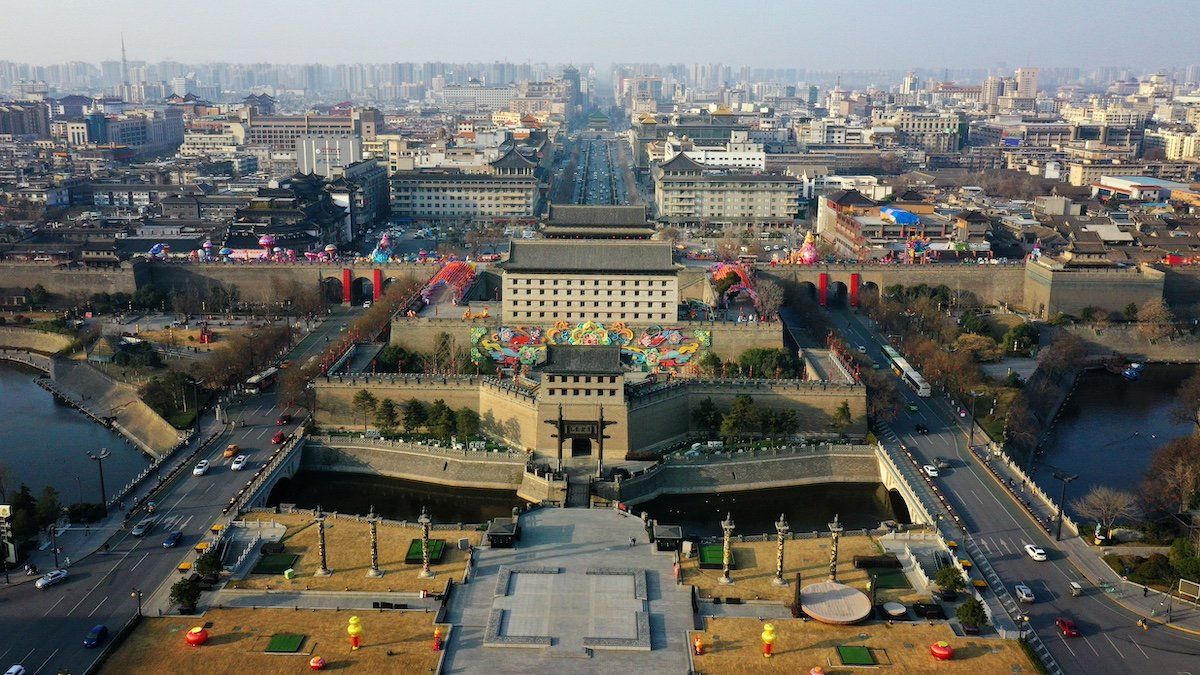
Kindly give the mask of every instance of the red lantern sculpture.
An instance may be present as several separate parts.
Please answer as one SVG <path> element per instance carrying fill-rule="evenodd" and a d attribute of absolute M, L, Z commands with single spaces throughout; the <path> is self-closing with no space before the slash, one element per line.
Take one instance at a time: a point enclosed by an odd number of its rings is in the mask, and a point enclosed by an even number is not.
<path fill-rule="evenodd" d="M 191 628 L 185 635 L 185 640 L 190 646 L 197 647 L 203 645 L 209 637 L 208 631 L 201 626 Z"/>
<path fill-rule="evenodd" d="M 309 664 L 310 669 L 314 671 L 318 671 L 324 669 L 326 665 L 326 661 L 322 657 L 318 656 L 315 656 L 310 659 Z"/>
<path fill-rule="evenodd" d="M 930 653 L 938 660 L 948 660 L 953 659 L 954 651 L 947 641 L 939 641 L 930 646 Z"/>

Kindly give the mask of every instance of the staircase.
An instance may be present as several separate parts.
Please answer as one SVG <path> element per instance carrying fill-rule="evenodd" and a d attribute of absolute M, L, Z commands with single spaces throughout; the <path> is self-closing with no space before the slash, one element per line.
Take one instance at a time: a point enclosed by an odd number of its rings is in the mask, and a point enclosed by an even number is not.
<path fill-rule="evenodd" d="M 566 502 L 566 507 L 571 508 L 590 508 L 590 472 L 574 473 L 568 476 L 568 488 Z"/>

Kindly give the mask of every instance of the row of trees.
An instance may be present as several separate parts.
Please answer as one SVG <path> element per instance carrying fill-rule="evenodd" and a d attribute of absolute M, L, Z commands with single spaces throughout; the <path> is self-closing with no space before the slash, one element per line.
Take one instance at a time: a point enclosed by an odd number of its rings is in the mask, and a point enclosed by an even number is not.
<path fill-rule="evenodd" d="M 363 389 L 356 393 L 352 401 L 356 419 L 361 418 L 365 427 L 372 421 L 382 434 L 390 434 L 402 425 L 405 432 L 414 433 L 422 430 L 442 440 L 449 440 L 453 435 L 463 440 L 478 436 L 480 431 L 480 417 L 476 411 L 466 407 L 455 409 L 448 406 L 441 398 L 427 404 L 413 397 L 399 405 L 390 398 L 378 399 L 369 390 Z"/>
<path fill-rule="evenodd" d="M 795 433 L 798 427 L 798 421 L 795 411 L 790 409 L 776 409 L 757 405 L 749 395 L 738 395 L 728 410 L 721 411 L 711 398 L 705 398 L 692 412 L 692 421 L 695 428 L 711 436 L 719 436 L 729 444 L 747 435 L 771 436 L 786 436 Z M 835 417 L 840 428 L 848 428 L 853 421 L 847 402 L 843 401 Z"/>
<path fill-rule="evenodd" d="M 751 348 L 742 352 L 736 361 L 724 361 L 712 351 L 706 352 L 697 363 L 701 373 L 707 377 L 750 377 L 772 379 L 783 379 L 799 377 L 801 370 L 800 363 L 797 357 L 788 350 L 769 348 Z"/>

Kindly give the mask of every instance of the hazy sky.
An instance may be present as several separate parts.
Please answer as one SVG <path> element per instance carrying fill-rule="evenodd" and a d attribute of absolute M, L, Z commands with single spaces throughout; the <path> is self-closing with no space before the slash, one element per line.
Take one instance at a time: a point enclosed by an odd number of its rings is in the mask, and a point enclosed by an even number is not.
<path fill-rule="evenodd" d="M 511 2 L 447 0 L 412 1 L 322 0 L 77 0 L 0 0 L 0 60 L 40 63 L 118 59 L 120 33 L 124 33 L 130 60 L 320 63 L 415 61 L 610 62 L 706 62 L 844 70 L 881 68 L 1094 65 L 1127 65 L 1149 68 L 1200 63 L 1200 0 L 814 0 L 769 1 L 761 0 L 568 0 Z"/>

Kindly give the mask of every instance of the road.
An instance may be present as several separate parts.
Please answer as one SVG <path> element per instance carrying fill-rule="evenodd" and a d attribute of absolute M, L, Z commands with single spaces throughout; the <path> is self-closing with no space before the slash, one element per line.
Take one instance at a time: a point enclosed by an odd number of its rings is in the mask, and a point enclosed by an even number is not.
<path fill-rule="evenodd" d="M 67 581 L 39 591 L 30 583 L 0 591 L 0 667 L 21 663 L 31 673 L 85 673 L 98 658 L 101 650 L 82 648 L 83 637 L 94 624 L 107 624 L 110 633 L 125 625 L 138 611 L 131 593 L 136 587 L 144 593 L 143 602 L 148 608 L 156 591 L 162 592 L 179 577 L 175 569 L 202 538 L 227 504 L 270 451 L 272 435 L 280 428 L 275 425 L 280 410 L 273 390 L 233 405 L 228 412 L 231 422 L 244 422 L 218 439 L 208 457 L 212 466 L 206 475 L 197 477 L 186 471 L 158 499 L 160 523 L 145 537 L 134 537 L 126 530 L 116 531 L 110 539 L 108 552 L 97 552 L 71 564 Z M 295 347 L 288 356 L 297 365 L 322 352 L 328 346 L 325 338 L 337 335 L 356 315 L 352 310 L 338 310 Z M 238 443 L 251 458 L 242 475 L 230 475 L 229 460 L 220 456 L 227 443 Z M 178 547 L 165 550 L 161 544 L 167 532 L 177 529 L 185 534 Z M 303 411 L 288 410 L 299 420 Z M 294 423 L 285 429 L 296 431 Z"/>
<path fill-rule="evenodd" d="M 915 413 L 904 409 L 890 425 L 895 437 L 880 440 L 901 443 L 927 464 L 939 456 L 950 459 L 952 466 L 935 479 L 962 517 L 968 532 L 1011 592 L 1012 585 L 1022 582 L 1034 591 L 1036 602 L 1019 606 L 1030 618 L 1030 623 L 1061 668 L 1067 673 L 1183 673 L 1200 671 L 1200 638 L 1158 625 L 1146 631 L 1135 625 L 1140 617 L 1111 602 L 1100 589 L 1092 587 L 1040 527 L 1035 524 L 968 451 L 967 421 L 957 416 L 955 407 L 944 398 L 918 398 L 912 389 L 901 383 L 899 389 L 907 404 L 916 404 Z M 886 365 L 879 336 L 867 328 L 856 313 L 834 309 L 829 316 L 850 344 L 867 346 L 869 358 Z M 1058 615 L 1075 619 L 1083 635 L 1078 638 L 1063 638 L 1053 624 Z M 1030 542 L 1046 550 L 1050 560 L 1038 563 L 1027 556 L 1022 547 Z M 1088 591 L 1081 597 L 1070 596 L 1068 583 L 1079 580 Z M 915 434 L 914 427 L 918 422 L 929 427 L 929 434 Z"/>

